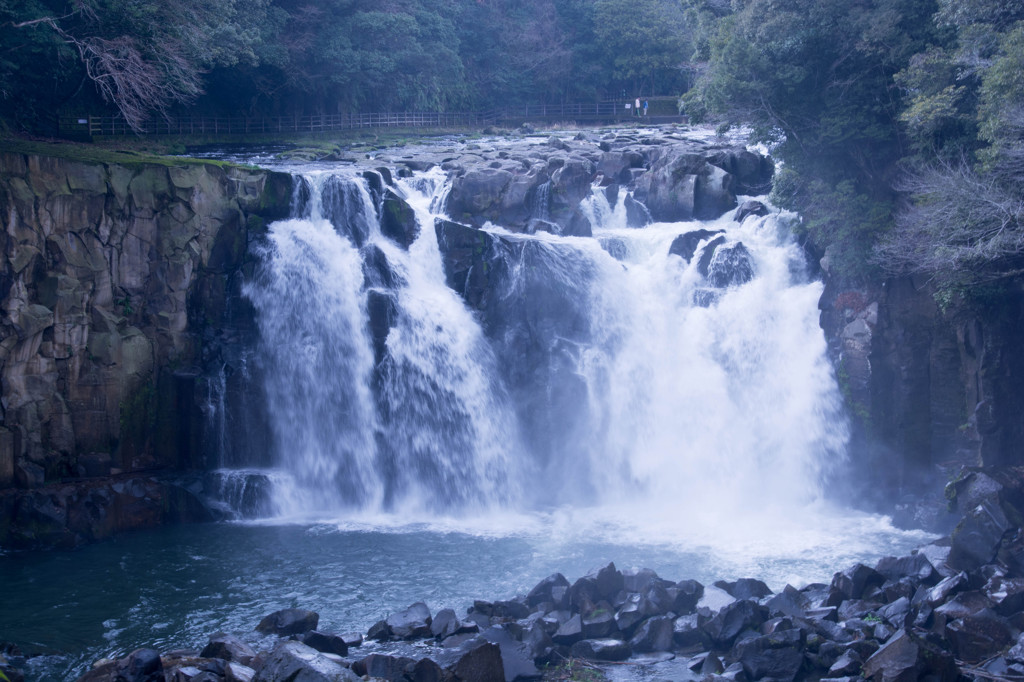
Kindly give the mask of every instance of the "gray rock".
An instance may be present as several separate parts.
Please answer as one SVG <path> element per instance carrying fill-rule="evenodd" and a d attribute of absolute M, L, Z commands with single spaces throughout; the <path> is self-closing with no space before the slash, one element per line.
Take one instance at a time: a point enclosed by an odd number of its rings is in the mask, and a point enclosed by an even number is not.
<path fill-rule="evenodd" d="M 665 616 L 655 616 L 644 621 L 630 640 L 630 646 L 634 651 L 642 653 L 660 651 L 667 651 L 672 650 L 674 630 L 674 620 Z"/>
<path fill-rule="evenodd" d="M 331 660 L 325 655 L 298 641 L 288 640 L 279 643 L 256 671 L 253 682 L 279 682 L 284 679 L 294 682 L 356 682 L 360 678 L 349 669 Z"/>
<path fill-rule="evenodd" d="M 230 661 L 225 665 L 224 674 L 224 682 L 252 682 L 255 677 L 256 671 L 252 668 L 238 662 Z"/>
<path fill-rule="evenodd" d="M 885 581 L 885 577 L 873 569 L 863 564 L 858 563 L 841 572 L 835 574 L 831 584 L 831 589 L 841 595 L 841 599 L 861 599 L 866 589 L 873 586 L 881 586 Z M 839 605 L 830 601 L 828 605 Z"/>
<path fill-rule="evenodd" d="M 308 610 L 296 608 L 290 608 L 277 611 L 263 618 L 256 628 L 257 631 L 266 634 L 286 635 L 301 634 L 316 629 L 319 621 L 319 615 L 315 612 Z"/>
<path fill-rule="evenodd" d="M 746 600 L 732 602 L 723 608 L 704 626 L 704 630 L 715 643 L 724 647 L 730 646 L 743 631 L 748 629 L 755 630 L 767 619 L 767 609 L 752 601 Z"/>
<path fill-rule="evenodd" d="M 248 666 L 256 656 L 256 652 L 250 646 L 240 639 L 232 635 L 220 632 L 210 636 L 208 644 L 203 649 L 199 655 L 205 658 L 218 658 L 227 661 L 235 661 Z"/>
<path fill-rule="evenodd" d="M 739 600 L 749 599 L 758 600 L 773 594 L 772 592 L 764 582 L 756 579 L 743 578 L 733 582 L 717 581 L 713 585 L 724 590 L 731 596 Z M 742 243 L 736 245 L 742 247 Z"/>
<path fill-rule="evenodd" d="M 993 561 L 999 549 L 1003 539 L 1013 528 L 999 504 L 997 499 L 989 498 L 967 512 L 951 535 L 952 544 L 949 563 L 960 570 L 971 570 Z"/>
<path fill-rule="evenodd" d="M 592 660 L 619 661 L 628 659 L 632 653 L 628 643 L 615 639 L 590 639 L 576 642 L 570 649 L 571 656 Z"/>
<path fill-rule="evenodd" d="M 945 633 L 953 652 L 959 659 L 969 663 L 977 663 L 987 659 L 1000 652 L 1016 640 L 1014 631 L 1009 622 L 989 609 L 984 609 L 976 614 L 965 617 L 946 624 Z"/>
<path fill-rule="evenodd" d="M 897 581 L 903 578 L 911 578 L 917 581 L 933 584 L 940 578 L 928 558 L 921 552 L 900 558 L 892 557 L 883 557 L 876 565 L 875 570 L 890 581 Z"/>
<path fill-rule="evenodd" d="M 413 604 L 406 609 L 398 613 L 389 615 L 385 620 L 393 636 L 402 639 L 413 639 L 431 636 L 431 615 L 428 607 L 422 601 Z"/>
<path fill-rule="evenodd" d="M 737 208 L 733 218 L 734 221 L 741 223 L 749 216 L 758 216 L 760 217 L 768 215 L 769 211 L 766 205 L 759 201 L 755 200 L 747 200 Z"/>
<path fill-rule="evenodd" d="M 420 231 L 420 227 L 414 209 L 392 187 L 384 188 L 381 207 L 380 226 L 382 234 L 408 249 L 418 236 Z"/>
<path fill-rule="evenodd" d="M 942 651 L 902 629 L 896 632 L 879 650 L 864 662 L 862 673 L 865 678 L 871 678 L 884 682 L 901 682 L 921 679 L 927 676 L 939 682 L 952 682 L 958 678 L 958 670 L 952 655 Z"/>
<path fill-rule="evenodd" d="M 557 644 L 566 645 L 570 645 L 582 639 L 583 637 L 582 618 L 578 613 L 560 625 L 558 629 L 552 637 L 553 641 Z"/>
<path fill-rule="evenodd" d="M 334 634 L 321 632 L 314 630 L 303 635 L 301 642 L 322 653 L 326 653 L 344 657 L 348 655 L 348 645 L 343 637 Z"/>
<path fill-rule="evenodd" d="M 438 657 L 438 662 L 451 676 L 454 682 L 505 682 L 504 669 L 500 647 L 494 643 L 477 641 L 467 642 L 455 649 L 449 649 Z"/>
<path fill-rule="evenodd" d="M 533 650 L 530 645 L 519 640 L 513 636 L 507 627 L 494 626 L 481 632 L 480 636 L 485 640 L 499 646 L 504 673 L 506 680 L 522 680 L 539 678 L 541 674 L 534 662 Z"/>

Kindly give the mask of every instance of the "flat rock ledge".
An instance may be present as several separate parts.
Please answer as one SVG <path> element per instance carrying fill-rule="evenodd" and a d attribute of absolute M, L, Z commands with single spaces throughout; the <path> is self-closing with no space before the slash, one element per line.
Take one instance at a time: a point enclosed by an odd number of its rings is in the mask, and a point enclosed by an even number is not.
<path fill-rule="evenodd" d="M 450 607 L 434 612 L 422 601 L 383 618 L 362 634 L 325 628 L 316 612 L 295 607 L 268 614 L 248 633 L 213 633 L 203 649 L 166 651 L 142 648 L 118 660 L 99 660 L 78 682 L 248 682 L 344 680 L 387 680 L 395 682 L 468 682 L 537 679 L 571 659 L 596 667 L 626 664 L 654 667 L 643 675 L 657 675 L 657 665 L 672 659 L 675 672 L 685 665 L 696 680 L 742 682 L 767 679 L 794 682 L 877 680 L 885 682 L 1022 679 L 1024 673 L 1024 573 L 1020 569 L 1024 540 L 1020 529 L 1001 524 L 996 492 L 967 515 L 953 534 L 902 557 L 884 557 L 873 566 L 857 563 L 835 574 L 830 582 L 773 591 L 759 579 L 718 581 L 708 586 L 694 580 L 666 580 L 651 570 L 621 571 L 612 563 L 572 582 L 559 573 L 547 577 L 526 594 L 499 601 L 477 600 L 460 615 Z M 0 659 L 0 670 L 13 682 L 24 679 L 18 670 L 19 656 Z M 980 472 L 963 485 L 978 487 Z"/>

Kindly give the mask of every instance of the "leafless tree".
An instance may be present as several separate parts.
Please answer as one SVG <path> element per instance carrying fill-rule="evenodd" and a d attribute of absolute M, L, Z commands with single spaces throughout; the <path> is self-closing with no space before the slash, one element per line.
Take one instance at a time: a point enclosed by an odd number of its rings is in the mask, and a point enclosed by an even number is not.
<path fill-rule="evenodd" d="M 70 13 L 62 16 L 46 16 L 13 24 L 14 29 L 42 25 L 50 27 L 58 37 L 78 52 L 87 76 L 95 85 L 102 97 L 116 107 L 132 130 L 144 131 L 147 119 L 155 112 L 164 112 L 171 104 L 192 102 L 202 91 L 201 68 L 188 54 L 188 46 L 180 41 L 164 38 L 142 47 L 138 39 L 130 35 L 107 37 L 65 28 L 66 22 L 88 25 L 101 23 L 93 6 L 83 0 L 75 3 Z"/>
<path fill-rule="evenodd" d="M 876 248 L 877 263 L 890 272 L 924 274 L 942 283 L 947 281 L 974 282 L 997 279 L 1020 274 L 1024 247 L 1024 197 L 1000 181 L 1000 174 L 992 172 L 981 174 L 964 159 L 953 162 L 939 162 L 907 171 L 896 188 L 911 198 L 899 215 L 895 231 Z"/>

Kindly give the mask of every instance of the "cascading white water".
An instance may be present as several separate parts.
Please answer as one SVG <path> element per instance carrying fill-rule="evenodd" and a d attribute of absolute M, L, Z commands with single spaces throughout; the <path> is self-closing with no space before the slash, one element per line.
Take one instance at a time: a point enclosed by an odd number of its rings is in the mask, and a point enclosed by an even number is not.
<path fill-rule="evenodd" d="M 776 501 L 804 504 L 820 496 L 824 477 L 842 461 L 847 435 L 846 423 L 816 313 L 822 285 L 805 277 L 803 256 L 786 228 L 796 216 L 776 213 L 735 223 L 729 213 L 713 223 L 655 224 L 639 230 L 624 228 L 624 213 L 608 211 L 605 196 L 597 192 L 589 201 L 598 239 L 613 245 L 622 262 L 594 255 L 601 268 L 593 284 L 591 305 L 600 319 L 593 325 L 594 339 L 579 368 L 586 378 L 595 430 L 602 434 L 591 450 L 591 470 L 597 473 L 603 499 L 625 501 L 638 490 L 661 503 L 676 501 L 691 509 L 764 507 Z M 753 257 L 753 280 L 721 290 L 710 290 L 698 269 L 699 252 L 689 263 L 668 251 L 677 235 L 701 229 L 723 230 L 727 244 L 742 242 Z M 694 303 L 712 295 L 710 306 Z"/>
<path fill-rule="evenodd" d="M 292 212 L 303 216 L 272 224 L 260 250 L 261 272 L 243 291 L 256 308 L 261 340 L 262 388 L 275 441 L 271 447 L 280 471 L 269 480 L 278 515 L 295 518 L 331 514 L 343 509 L 446 512 L 456 507 L 501 505 L 513 497 L 518 477 L 508 473 L 518 465 L 510 454 L 516 439 L 513 423 L 492 380 L 489 349 L 470 313 L 445 283 L 432 229 L 407 252 L 380 234 L 375 205 L 363 178 L 315 172 L 303 177 Z M 366 301 L 369 282 L 364 269 L 383 266 L 393 286 L 383 294 L 393 299 L 396 315 L 388 336 L 386 360 L 376 366 Z M 416 208 L 424 224 L 429 225 L 428 207 L 433 191 L 421 193 L 409 188 L 421 205 Z M 440 190 L 440 183 L 427 182 L 420 185 Z M 372 252 L 377 265 L 365 262 Z"/>
<path fill-rule="evenodd" d="M 403 182 L 421 231 L 408 251 L 383 236 L 375 221 L 377 210 L 363 178 L 316 172 L 305 177 L 294 219 L 272 224 L 262 253 L 262 273 L 245 288 L 259 315 L 264 392 L 275 438 L 272 448 L 284 476 L 273 479 L 279 515 L 328 515 L 343 509 L 449 514 L 478 508 L 541 509 L 626 505 L 692 515 L 757 506 L 805 504 L 819 497 L 824 476 L 842 459 L 847 434 L 841 404 L 816 317 L 820 285 L 806 278 L 801 252 L 786 231 L 793 216 L 776 213 L 735 224 L 728 215 L 712 223 L 657 224 L 630 230 L 621 199 L 613 210 L 598 190 L 582 206 L 595 228 L 595 239 L 494 232 L 508 248 L 503 275 L 494 275 L 495 309 L 474 314 L 447 285 L 432 222 L 446 188 L 439 173 Z M 752 256 L 753 280 L 714 289 L 698 270 L 700 248 L 690 263 L 668 251 L 676 236 L 699 229 L 723 230 L 726 245 L 742 242 Z M 389 318 L 384 347 L 375 354 L 366 299 L 370 294 L 386 302 Z"/>

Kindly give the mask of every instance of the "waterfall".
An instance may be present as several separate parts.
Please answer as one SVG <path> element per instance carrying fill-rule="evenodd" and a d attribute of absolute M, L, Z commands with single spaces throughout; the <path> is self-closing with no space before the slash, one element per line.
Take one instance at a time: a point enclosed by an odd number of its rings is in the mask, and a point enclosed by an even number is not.
<path fill-rule="evenodd" d="M 486 343 L 461 299 L 445 285 L 436 243 L 429 228 L 408 253 L 379 232 L 378 208 L 363 178 L 327 173 L 303 175 L 292 211 L 300 217 L 271 224 L 265 241 L 256 248 L 261 270 L 243 291 L 255 306 L 261 339 L 256 359 L 262 366 L 260 386 L 274 439 L 271 445 L 277 474 L 269 480 L 276 515 L 294 517 L 348 510 L 445 510 L 507 503 L 519 479 L 508 472 L 517 462 L 509 453 L 515 442 L 514 426 L 493 379 Z M 384 304 L 392 318 L 383 358 L 376 359 L 368 300 Z M 419 199 L 419 220 L 429 225 L 429 203 L 442 184 L 423 181 L 407 190 Z"/>
<path fill-rule="evenodd" d="M 272 475 L 262 475 L 258 488 L 272 488 L 272 515 L 311 516 L 349 511 L 448 515 L 483 509 L 535 509 L 625 505 L 681 514 L 811 502 L 820 497 L 823 481 L 843 459 L 848 430 L 816 314 L 821 285 L 806 277 L 803 256 L 787 229 L 796 216 L 778 212 L 736 223 L 728 215 L 709 223 L 656 223 L 641 229 L 627 227 L 624 189 L 613 206 L 601 189 L 581 206 L 594 227 L 594 238 L 515 234 L 488 226 L 500 245 L 500 266 L 489 276 L 495 290 L 486 310 L 472 310 L 447 284 L 432 218 L 441 211 L 448 188 L 439 171 L 403 180 L 399 189 L 416 211 L 420 234 L 407 250 L 382 234 L 377 220 L 382 208 L 363 177 L 316 171 L 297 183 L 294 218 L 274 223 L 256 251 L 261 267 L 244 289 L 256 310 L 261 339 L 254 372 L 270 423 Z M 682 234 L 695 244 L 690 259 L 671 252 Z"/>

